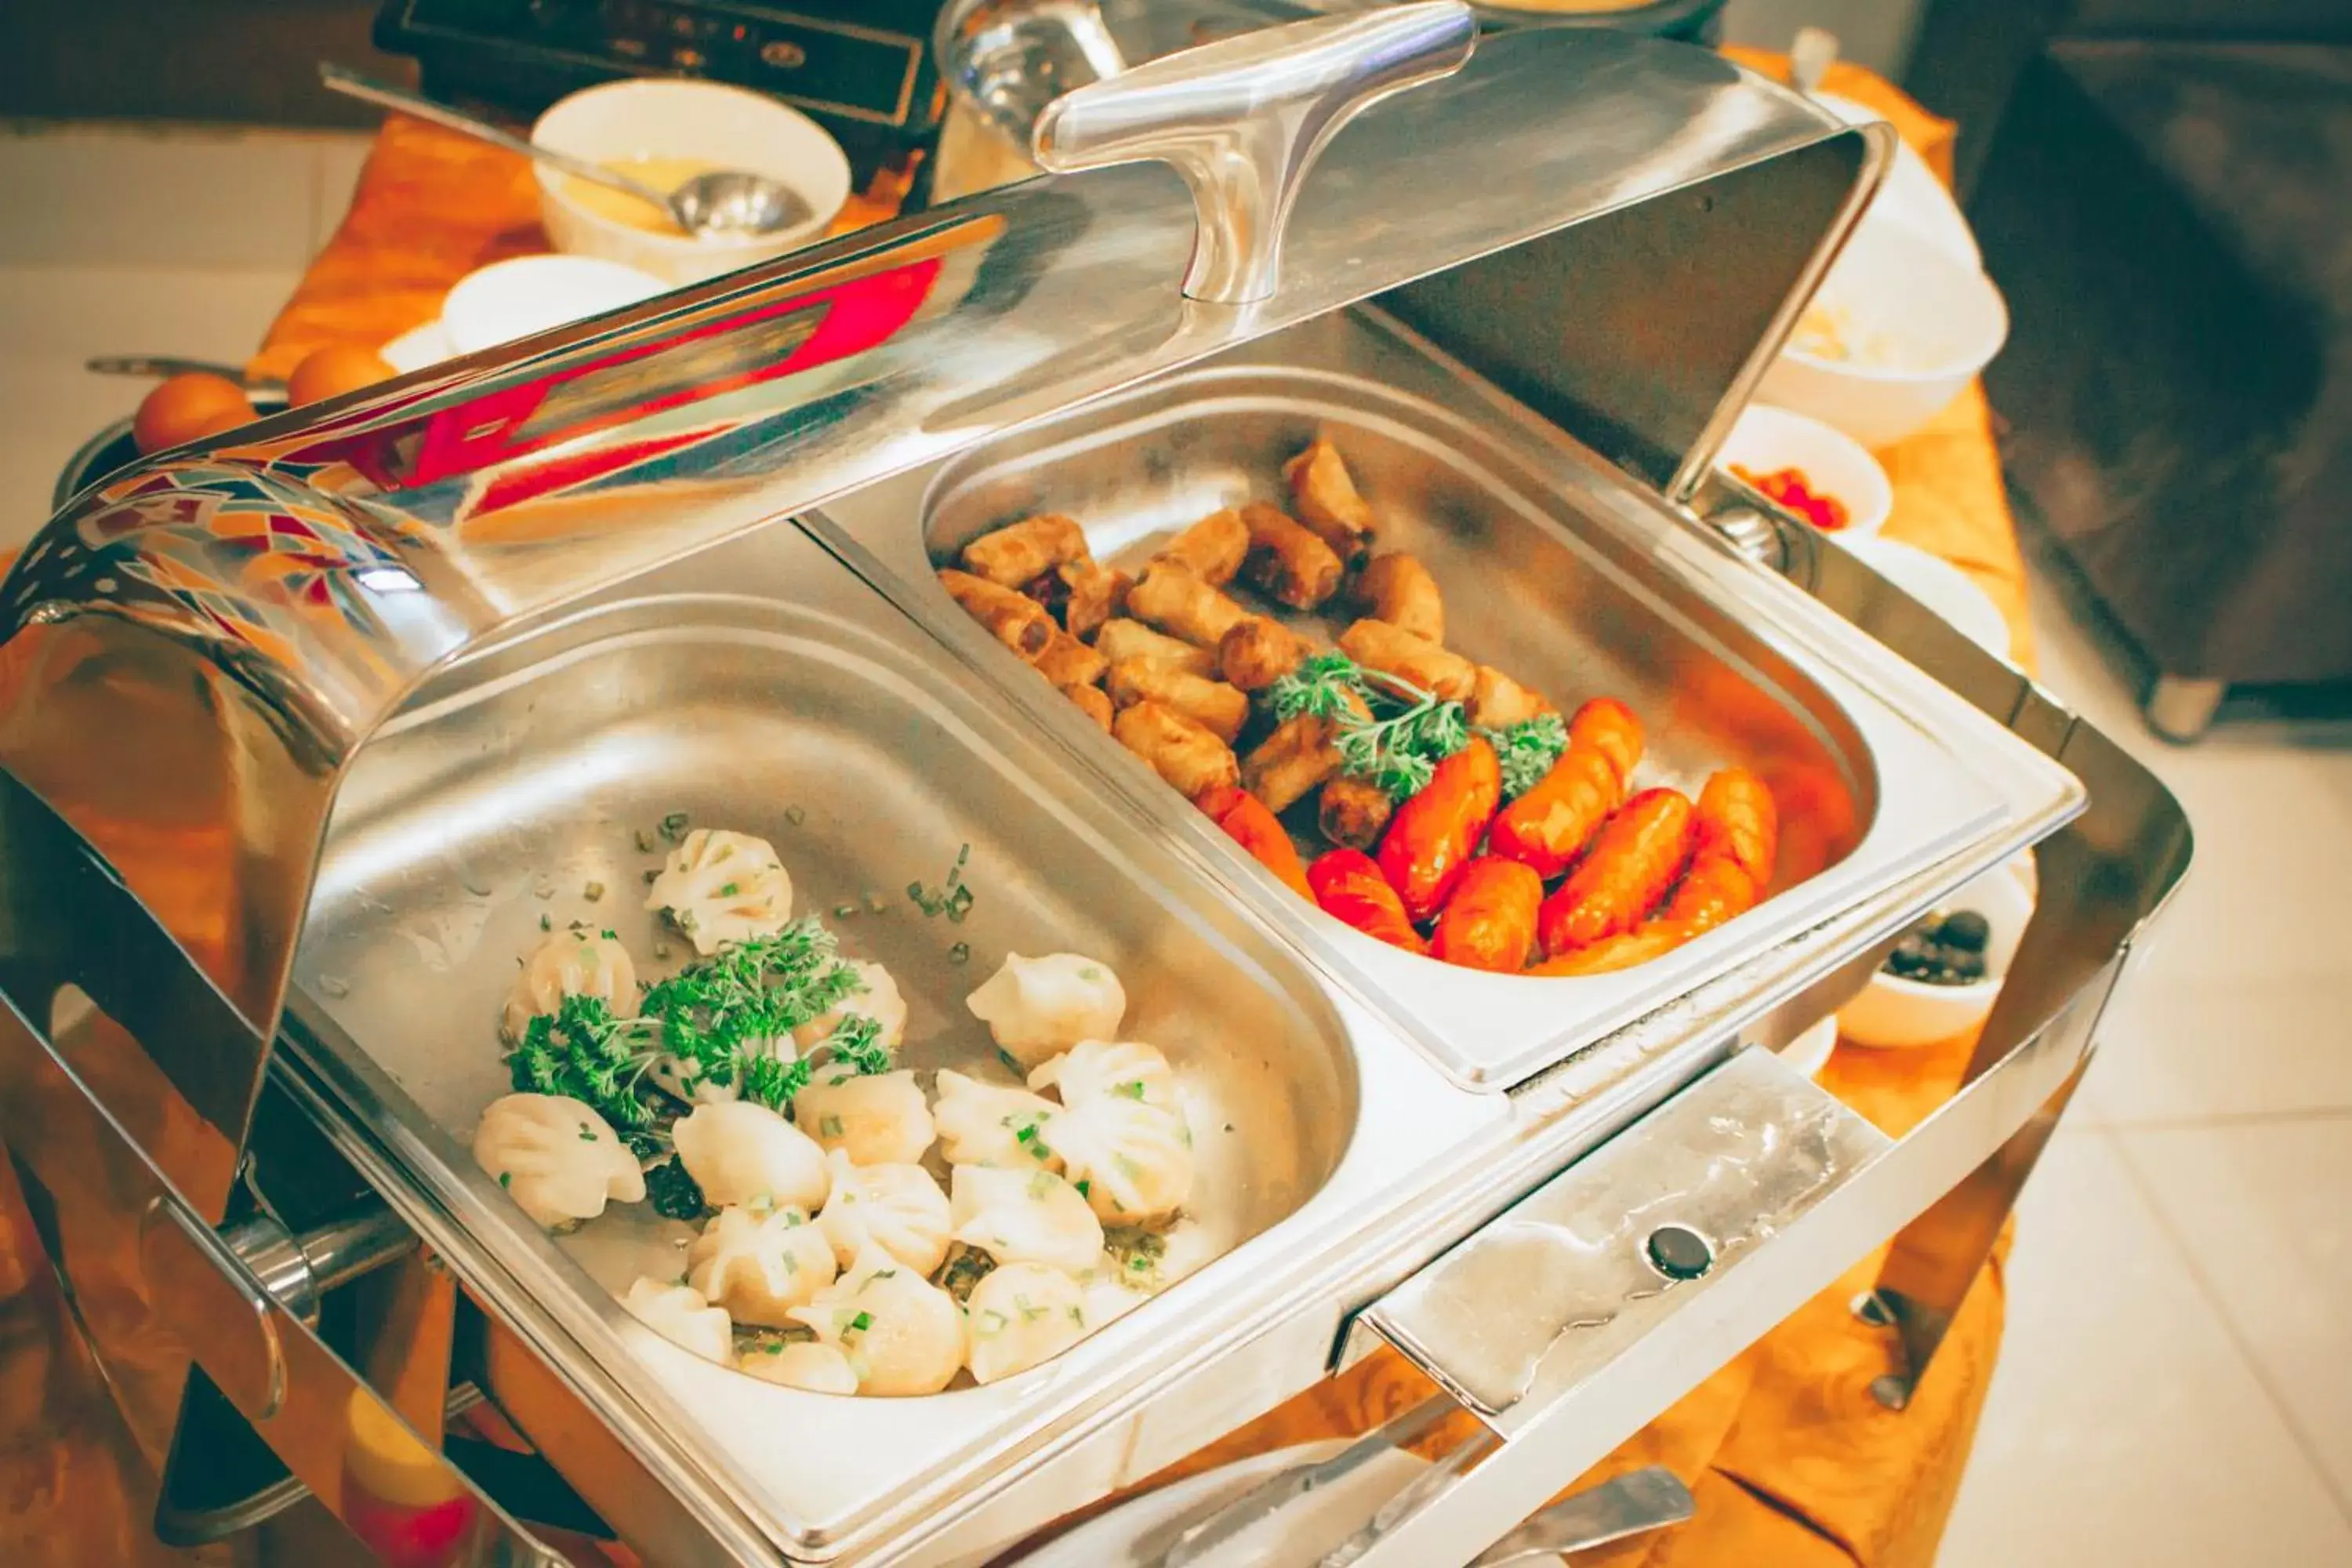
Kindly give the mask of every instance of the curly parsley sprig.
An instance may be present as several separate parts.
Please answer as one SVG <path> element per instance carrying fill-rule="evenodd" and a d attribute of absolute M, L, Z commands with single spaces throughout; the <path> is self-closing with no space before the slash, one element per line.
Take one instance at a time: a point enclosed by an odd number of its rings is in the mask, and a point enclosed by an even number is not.
<path fill-rule="evenodd" d="M 1402 801 L 1427 786 L 1437 763 L 1461 750 L 1475 733 L 1495 745 L 1502 768 L 1505 799 L 1517 798 L 1549 771 L 1568 742 L 1565 723 L 1557 713 L 1545 713 L 1499 729 L 1471 725 L 1462 702 L 1446 700 L 1393 674 L 1362 666 L 1342 652 L 1315 654 L 1268 687 L 1266 700 L 1277 722 L 1307 714 L 1332 721 L 1343 773 L 1374 783 L 1394 800 Z"/>
<path fill-rule="evenodd" d="M 1545 776 L 1566 748 L 1569 738 L 1565 721 L 1556 712 L 1546 712 L 1499 730 L 1482 729 L 1478 731 L 1494 745 L 1500 762 L 1503 796 L 1507 800 L 1516 799 Z"/>

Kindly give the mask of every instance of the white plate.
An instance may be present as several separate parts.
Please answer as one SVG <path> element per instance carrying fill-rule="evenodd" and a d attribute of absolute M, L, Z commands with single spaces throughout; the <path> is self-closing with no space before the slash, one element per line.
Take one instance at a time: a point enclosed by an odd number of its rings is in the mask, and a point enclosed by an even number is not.
<path fill-rule="evenodd" d="M 1899 142 L 1895 163 L 1864 221 L 1888 221 L 1907 227 L 1972 267 L 1981 267 L 1981 257 L 1970 227 L 1949 191 L 1912 147 Z M 1815 93 L 1812 100 L 1851 124 L 1873 123 L 1885 116 L 1855 101 L 1829 93 Z"/>
<path fill-rule="evenodd" d="M 620 263 L 583 256 L 544 254 L 514 258 L 475 270 L 453 286 L 444 302 L 441 324 L 452 353 L 468 353 L 618 309 L 664 292 L 667 286 L 653 276 Z"/>
<path fill-rule="evenodd" d="M 1839 1038 L 1838 1018 L 1832 1015 L 1823 1018 L 1780 1049 L 1779 1055 L 1785 1063 L 1809 1078 L 1817 1077 L 1833 1054 Z"/>
<path fill-rule="evenodd" d="M 1034 1554 L 1017 1560 L 1018 1568 L 1103 1568 L 1132 1562 L 1139 1542 L 1165 1550 L 1166 1542 L 1148 1542 L 1153 1533 L 1213 1502 L 1229 1502 L 1276 1471 L 1328 1459 L 1349 1447 L 1349 1439 L 1334 1439 L 1253 1457 L 1139 1496 L 1047 1544 Z M 1309 1568 L 1368 1521 L 1377 1509 L 1424 1469 L 1427 1462 L 1410 1453 L 1392 1452 L 1368 1462 L 1328 1489 L 1309 1494 L 1286 1511 L 1278 1532 L 1272 1518 L 1231 1542 L 1213 1557 L 1202 1559 L 1200 1568 Z"/>
<path fill-rule="evenodd" d="M 1881 536 L 1840 542 L 1851 553 L 1950 623 L 1972 641 L 2004 660 L 2010 657 L 2011 638 L 2007 620 L 1994 602 L 1961 570 L 1927 552 Z"/>
<path fill-rule="evenodd" d="M 382 347 L 379 353 L 397 372 L 404 374 L 437 363 L 455 355 L 456 352 L 439 321 L 436 320 L 405 332 Z"/>

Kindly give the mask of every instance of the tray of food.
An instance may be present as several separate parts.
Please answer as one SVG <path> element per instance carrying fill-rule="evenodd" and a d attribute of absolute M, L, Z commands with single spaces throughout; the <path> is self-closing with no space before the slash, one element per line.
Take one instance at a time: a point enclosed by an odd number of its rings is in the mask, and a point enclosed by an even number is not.
<path fill-rule="evenodd" d="M 951 605 L 973 658 L 1035 702 L 1039 675 L 1070 710 L 1053 722 L 1070 742 L 1131 784 L 1144 766 L 1274 881 L 1324 916 L 1312 929 L 1422 1025 L 1418 1037 L 1459 1081 L 1515 1082 L 1752 952 L 1965 847 L 1972 862 L 2063 821 L 2079 794 L 2057 770 L 2029 767 L 2021 795 L 1790 632 L 1726 613 L 1707 552 L 1671 548 L 1685 526 L 1612 471 L 1542 440 L 1483 388 L 1374 312 L 1352 311 L 1292 331 L 1223 363 L 1047 422 L 824 513 L 887 570 L 913 580 L 900 595 L 935 619 Z"/>

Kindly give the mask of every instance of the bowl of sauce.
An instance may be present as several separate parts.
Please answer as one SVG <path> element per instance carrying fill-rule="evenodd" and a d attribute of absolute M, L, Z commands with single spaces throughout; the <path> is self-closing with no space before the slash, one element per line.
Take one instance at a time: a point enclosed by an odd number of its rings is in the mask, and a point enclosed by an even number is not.
<path fill-rule="evenodd" d="M 689 235 L 677 226 L 665 211 L 615 190 L 535 164 L 543 225 L 558 251 L 620 262 L 677 285 L 718 276 L 793 250 L 824 237 L 850 195 L 850 164 L 837 142 L 808 116 L 761 94 L 717 83 L 668 79 L 633 79 L 607 83 L 569 95 L 551 107 L 532 128 L 533 142 L 605 166 L 657 190 L 669 190 L 699 174 L 740 169 L 781 182 L 801 198 L 809 216 L 801 222 L 764 235 Z"/>

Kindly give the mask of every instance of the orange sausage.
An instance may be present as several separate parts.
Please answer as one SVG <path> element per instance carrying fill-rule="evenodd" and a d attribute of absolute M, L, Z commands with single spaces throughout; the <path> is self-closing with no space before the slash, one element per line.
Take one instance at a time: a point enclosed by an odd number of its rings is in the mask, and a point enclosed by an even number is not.
<path fill-rule="evenodd" d="M 1579 708 L 1569 722 L 1570 746 L 1600 752 L 1610 762 L 1622 784 L 1629 780 L 1643 751 L 1644 734 L 1641 721 L 1629 707 L 1614 699 L 1601 698 L 1589 700 Z"/>
<path fill-rule="evenodd" d="M 1674 884 L 1691 857 L 1692 803 L 1672 789 L 1651 789 L 1633 797 L 1599 831 L 1588 854 L 1540 909 L 1539 931 L 1547 955 L 1555 957 L 1633 929 Z"/>
<path fill-rule="evenodd" d="M 1542 879 L 1558 876 L 1566 868 L 1622 799 L 1623 782 L 1606 755 L 1598 750 L 1577 746 L 1572 742 L 1544 777 L 1504 808 L 1494 822 L 1489 837 L 1490 853 L 1527 865 Z"/>
<path fill-rule="evenodd" d="M 1682 929 L 1685 941 L 1753 908 L 1758 900 L 1759 888 L 1736 860 L 1723 856 L 1711 856 L 1702 850 L 1653 924 L 1672 924 Z"/>
<path fill-rule="evenodd" d="M 1381 841 L 1378 856 L 1380 867 L 1416 923 L 1433 919 L 1444 906 L 1500 804 L 1501 782 L 1499 761 L 1492 746 L 1483 738 L 1474 738 L 1462 749 L 1437 763 L 1429 784 L 1398 808 Z"/>
<path fill-rule="evenodd" d="M 1682 944 L 1694 933 L 1672 921 L 1652 921 L 1632 931 L 1621 933 L 1583 948 L 1571 950 L 1532 965 L 1525 973 L 1531 975 L 1559 977 L 1589 975 L 1615 972 L 1651 961 Z"/>
<path fill-rule="evenodd" d="M 1703 787 L 1696 809 L 1697 844 L 1694 862 L 1722 857 L 1737 864 L 1759 891 L 1771 884 L 1778 847 L 1778 809 L 1771 793 L 1759 777 L 1740 768 L 1728 768 L 1714 773 Z"/>
<path fill-rule="evenodd" d="M 1230 837 L 1303 898 L 1314 902 L 1315 895 L 1295 845 L 1274 814 L 1254 795 L 1237 787 L 1219 784 L 1200 796 L 1195 804 Z"/>
<path fill-rule="evenodd" d="M 1544 893 L 1539 877 L 1521 862 L 1487 856 L 1473 860 L 1465 870 L 1439 920 L 1431 946 L 1432 956 L 1451 963 L 1499 973 L 1516 973 L 1524 966 L 1535 944 L 1538 911 Z"/>
<path fill-rule="evenodd" d="M 1425 954 L 1428 947 L 1412 926 L 1394 889 L 1387 881 L 1376 862 L 1360 850 L 1341 848 L 1326 852 L 1308 867 L 1306 875 L 1316 901 L 1325 911 L 1367 935 L 1412 952 Z"/>

